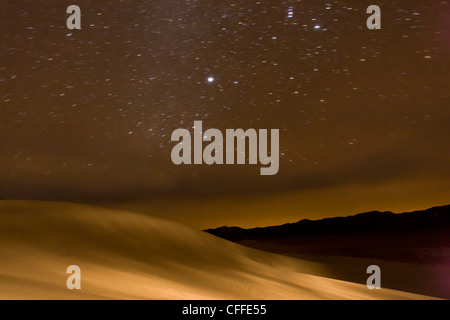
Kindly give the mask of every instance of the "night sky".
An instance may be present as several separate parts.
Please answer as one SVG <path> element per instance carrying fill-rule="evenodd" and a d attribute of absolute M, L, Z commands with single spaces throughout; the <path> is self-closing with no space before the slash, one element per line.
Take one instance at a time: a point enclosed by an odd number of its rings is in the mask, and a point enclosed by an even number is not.
<path fill-rule="evenodd" d="M 0 198 L 73 201 L 91 203 L 153 203 L 148 207 L 158 211 L 157 199 L 172 218 L 255 225 L 356 212 L 360 210 L 410 210 L 449 203 L 450 185 L 450 1 L 428 0 L 372 1 L 273 1 L 166 0 L 144 1 L 31 1 L 1 0 L 0 8 Z M 203 120 L 203 128 L 280 129 L 280 169 L 276 176 L 259 176 L 259 165 L 198 165 L 174 166 L 169 155 L 175 143 L 170 141 L 172 131 L 181 127 L 191 130 L 195 120 Z M 366 8 L 372 4 L 380 5 L 382 12 L 382 30 L 368 30 Z M 83 30 L 68 30 L 66 8 L 72 4 L 80 5 Z M 183 213 L 183 201 L 189 202 Z"/>

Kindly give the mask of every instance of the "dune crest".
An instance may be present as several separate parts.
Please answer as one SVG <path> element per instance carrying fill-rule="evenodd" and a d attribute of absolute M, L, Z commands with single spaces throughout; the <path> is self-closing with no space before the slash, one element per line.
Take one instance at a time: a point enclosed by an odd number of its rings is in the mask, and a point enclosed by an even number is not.
<path fill-rule="evenodd" d="M 366 286 L 312 275 L 304 272 L 313 273 L 307 263 L 300 260 L 247 248 L 190 228 L 171 222 L 135 213 L 93 207 L 75 204 L 26 201 L 0 201 L 0 299 L 423 299 L 428 297 L 388 289 L 368 290 Z M 81 290 L 68 290 L 66 286 L 67 277 L 66 270 L 69 265 L 78 265 L 81 269 Z"/>

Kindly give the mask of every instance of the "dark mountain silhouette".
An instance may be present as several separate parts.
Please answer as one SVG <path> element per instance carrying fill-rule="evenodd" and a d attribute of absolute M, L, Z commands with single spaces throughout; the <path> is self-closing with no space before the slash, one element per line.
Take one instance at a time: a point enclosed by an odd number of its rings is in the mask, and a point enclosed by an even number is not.
<path fill-rule="evenodd" d="M 346 217 L 329 218 L 313 221 L 305 219 L 298 222 L 276 226 L 262 228 L 244 229 L 237 227 L 224 227 L 206 230 L 210 234 L 251 247 L 259 249 L 296 257 L 338 257 L 380 259 L 387 261 L 393 261 L 420 264 L 450 266 L 450 204 L 425 210 L 398 214 L 374 211 Z"/>
<path fill-rule="evenodd" d="M 231 241 L 254 240 L 274 238 L 278 238 L 325 235 L 338 235 L 361 234 L 387 232 L 429 231 L 431 230 L 442 231 L 449 228 L 450 224 L 450 205 L 435 207 L 425 210 L 396 214 L 388 211 L 384 212 L 375 211 L 357 214 L 352 216 L 344 217 L 327 218 L 313 221 L 306 219 L 301 220 L 295 223 L 288 223 L 283 225 L 249 229 L 245 229 L 237 227 L 221 227 L 214 229 L 205 230 L 206 232 Z"/>

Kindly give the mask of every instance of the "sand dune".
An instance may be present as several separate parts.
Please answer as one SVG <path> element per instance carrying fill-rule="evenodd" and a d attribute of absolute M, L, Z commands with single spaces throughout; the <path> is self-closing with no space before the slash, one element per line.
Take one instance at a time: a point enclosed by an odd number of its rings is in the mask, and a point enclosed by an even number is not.
<path fill-rule="evenodd" d="M 424 299 L 428 297 L 388 289 L 368 290 L 366 286 L 307 274 L 314 272 L 308 263 L 300 260 L 243 247 L 202 232 L 171 222 L 139 214 L 73 204 L 19 201 L 0 201 L 0 299 Z M 66 286 L 66 268 L 70 265 L 80 265 L 82 278 L 81 290 L 68 290 Z"/>

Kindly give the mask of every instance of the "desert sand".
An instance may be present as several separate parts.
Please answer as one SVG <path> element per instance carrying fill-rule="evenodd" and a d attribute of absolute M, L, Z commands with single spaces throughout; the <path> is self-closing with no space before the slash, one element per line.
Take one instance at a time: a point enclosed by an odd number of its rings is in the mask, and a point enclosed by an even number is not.
<path fill-rule="evenodd" d="M 370 290 L 364 285 L 314 275 L 311 265 L 301 260 L 244 247 L 179 224 L 141 214 L 75 204 L 26 201 L 4 201 L 0 202 L 0 299 L 312 299 L 426 299 L 430 297 L 388 289 Z M 78 265 L 81 269 L 81 290 L 69 290 L 66 286 L 68 265 Z"/>

